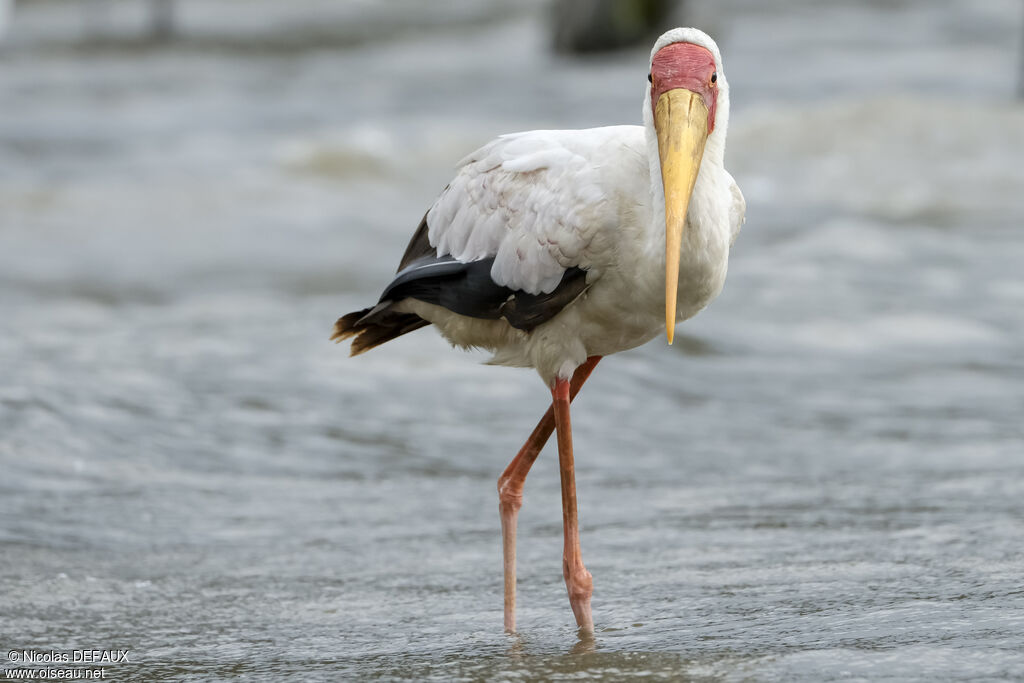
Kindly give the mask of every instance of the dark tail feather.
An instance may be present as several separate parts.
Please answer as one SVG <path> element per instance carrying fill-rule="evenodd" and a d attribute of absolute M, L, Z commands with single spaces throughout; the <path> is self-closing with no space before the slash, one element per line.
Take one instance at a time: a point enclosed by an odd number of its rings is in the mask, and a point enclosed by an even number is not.
<path fill-rule="evenodd" d="M 397 313 L 386 308 L 379 310 L 369 308 L 347 314 L 338 320 L 335 324 L 331 340 L 337 343 L 354 336 L 351 346 L 350 356 L 355 356 L 398 337 L 430 324 L 430 322 L 410 313 Z"/>

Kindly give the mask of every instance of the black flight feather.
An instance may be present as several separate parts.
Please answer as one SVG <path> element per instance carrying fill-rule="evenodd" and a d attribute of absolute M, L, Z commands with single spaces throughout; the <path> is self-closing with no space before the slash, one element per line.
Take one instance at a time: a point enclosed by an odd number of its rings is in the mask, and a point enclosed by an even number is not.
<path fill-rule="evenodd" d="M 412 313 L 398 313 L 391 308 L 391 304 L 410 298 L 441 306 L 455 313 L 469 317 L 495 320 L 504 318 L 511 326 L 528 332 L 553 317 L 586 290 L 586 271 L 575 266 L 567 269 L 557 287 L 551 293 L 531 294 L 499 285 L 489 277 L 494 257 L 462 264 L 450 256 L 438 256 L 436 249 L 429 244 L 427 223 L 424 215 L 405 252 L 394 279 L 388 284 L 375 307 L 347 314 L 336 322 L 332 340 L 340 341 L 356 335 L 352 343 L 353 356 L 431 323 Z"/>

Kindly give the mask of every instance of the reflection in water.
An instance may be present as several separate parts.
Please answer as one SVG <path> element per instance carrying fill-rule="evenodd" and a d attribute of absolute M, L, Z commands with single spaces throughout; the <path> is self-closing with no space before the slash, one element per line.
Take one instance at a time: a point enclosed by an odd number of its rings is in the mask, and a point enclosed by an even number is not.
<path fill-rule="evenodd" d="M 577 632 L 578 640 L 569 651 L 569 654 L 575 656 L 593 654 L 596 650 L 596 640 L 592 631 L 580 629 Z"/>

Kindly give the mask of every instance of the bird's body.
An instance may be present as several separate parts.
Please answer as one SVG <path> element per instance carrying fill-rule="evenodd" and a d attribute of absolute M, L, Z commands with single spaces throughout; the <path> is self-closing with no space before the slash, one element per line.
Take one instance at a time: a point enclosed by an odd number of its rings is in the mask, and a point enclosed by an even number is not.
<path fill-rule="evenodd" d="M 492 320 L 461 315 L 439 305 L 409 298 L 394 305 L 394 311 L 413 313 L 434 324 L 451 343 L 464 347 L 480 347 L 494 352 L 493 364 L 535 367 L 547 384 L 567 365 L 566 377 L 589 356 L 614 354 L 646 343 L 664 331 L 664 221 L 655 207 L 644 126 L 613 126 L 580 130 L 532 131 L 501 136 L 465 159 L 456 177 L 426 215 L 431 244 L 440 254 L 471 262 L 493 257 L 492 280 L 511 289 L 536 294 L 556 289 L 568 267 L 586 270 L 585 289 L 551 319 L 528 331 L 516 328 L 503 318 Z M 735 207 L 735 182 L 723 167 L 707 163 L 698 178 L 691 204 L 691 228 L 684 237 L 676 320 L 686 320 L 701 310 L 720 292 L 725 280 L 730 246 L 742 219 L 742 208 Z"/>
<path fill-rule="evenodd" d="M 555 413 L 544 418 L 558 423 L 566 531 L 566 580 L 579 625 L 589 624 L 589 593 L 578 586 L 590 581 L 568 532 L 575 524 L 575 490 L 565 489 L 572 472 L 571 438 L 565 451 L 562 424 L 568 431 L 568 400 L 600 358 L 644 344 L 666 329 L 698 313 L 723 289 L 731 247 L 746 213 L 743 197 L 723 163 L 729 101 L 717 45 L 696 29 L 677 29 L 662 36 L 654 48 L 642 126 L 615 126 L 578 130 L 540 130 L 501 136 L 462 160 L 458 172 L 427 213 L 401 261 L 398 272 L 376 306 L 346 315 L 337 322 L 334 339 L 354 337 L 353 355 L 431 323 L 455 346 L 487 348 L 494 364 L 533 367 L 553 390 Z M 551 428 L 543 422 L 499 482 L 506 547 L 506 627 L 511 628 L 508 594 L 514 595 L 514 530 L 523 479 Z M 513 555 L 509 588 L 509 551 Z M 507 526 L 512 525 L 510 551 Z"/>

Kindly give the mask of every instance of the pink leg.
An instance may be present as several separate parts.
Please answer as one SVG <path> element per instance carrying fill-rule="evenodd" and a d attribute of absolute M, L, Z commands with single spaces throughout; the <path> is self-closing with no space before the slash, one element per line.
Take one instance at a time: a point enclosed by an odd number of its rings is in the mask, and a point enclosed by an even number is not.
<path fill-rule="evenodd" d="M 499 504 L 503 541 L 504 577 L 504 627 L 507 632 L 515 632 L 516 574 L 516 542 L 518 513 L 523 501 L 523 489 L 526 476 L 555 427 L 554 405 L 551 405 L 517 455 L 508 466 L 498 480 Z M 601 356 L 592 356 L 575 371 L 569 390 L 569 402 L 574 398 L 599 361 Z"/>
<path fill-rule="evenodd" d="M 570 412 L 570 389 L 568 380 L 556 379 L 552 391 L 559 455 L 561 482 L 564 536 L 563 573 L 571 606 L 578 625 L 585 632 L 593 632 L 593 623 L 591 611 L 591 598 L 593 590 L 592 576 L 583 563 L 580 550 Z"/>

